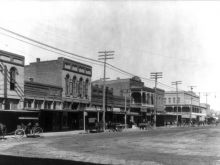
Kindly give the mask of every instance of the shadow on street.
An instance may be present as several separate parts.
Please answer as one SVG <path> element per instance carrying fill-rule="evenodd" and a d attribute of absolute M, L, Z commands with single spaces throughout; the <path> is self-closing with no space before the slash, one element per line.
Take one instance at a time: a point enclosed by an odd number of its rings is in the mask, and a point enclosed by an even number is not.
<path fill-rule="evenodd" d="M 35 165 L 67 165 L 94 165 L 94 163 L 82 162 L 66 160 L 57 159 L 39 158 L 22 157 L 12 156 L 4 155 L 0 155 L 0 164 L 3 165 Z"/>

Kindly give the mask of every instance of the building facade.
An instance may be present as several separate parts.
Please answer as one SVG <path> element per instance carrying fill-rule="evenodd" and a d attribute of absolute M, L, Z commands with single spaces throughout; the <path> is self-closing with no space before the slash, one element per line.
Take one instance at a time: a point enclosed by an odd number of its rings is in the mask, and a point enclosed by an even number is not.
<path fill-rule="evenodd" d="M 178 122 L 180 122 L 182 118 L 183 122 L 188 122 L 191 120 L 193 121 L 197 121 L 201 120 L 202 116 L 204 116 L 204 114 L 202 112 L 202 107 L 200 104 L 200 98 L 194 92 L 188 91 L 179 91 L 178 94 L 178 98 L 176 91 L 168 91 L 170 92 L 165 92 L 165 103 L 166 103 L 165 107 L 166 113 L 172 115 L 176 116 L 176 119 L 174 118 L 176 121 L 178 117 Z"/>
<path fill-rule="evenodd" d="M 106 86 L 113 89 L 113 95 L 116 99 L 116 97 L 120 97 L 122 98 L 121 102 L 121 106 L 120 110 L 117 107 L 116 111 L 122 111 L 125 115 L 127 125 L 130 122 L 137 124 L 148 121 L 152 121 L 153 114 L 154 108 L 154 96 L 155 90 L 144 86 L 144 82 L 142 82 L 140 78 L 135 76 L 136 77 L 125 79 L 119 79 L 119 78 L 115 80 L 106 81 Z M 100 80 L 98 80 L 94 82 L 95 84 L 102 85 L 103 82 Z M 126 102 L 126 112 L 125 113 L 125 108 L 122 107 L 123 104 L 124 106 Z M 161 106 L 159 103 L 163 104 L 163 100 L 162 102 L 157 102 L 160 108 Z M 125 101 L 126 98 L 130 102 Z M 157 97 L 162 99 L 160 93 L 160 97 Z"/>
<path fill-rule="evenodd" d="M 91 98 L 91 84 L 92 68 L 91 66 L 67 59 L 67 58 L 60 57 L 56 60 L 46 61 L 41 61 L 38 58 L 36 62 L 30 63 L 30 65 L 25 66 L 25 81 L 32 81 L 38 83 L 45 84 L 49 84 L 57 87 L 62 88 L 61 97 L 61 101 L 57 100 L 55 101 L 51 101 L 47 102 L 46 106 L 44 106 L 44 110 L 57 111 L 58 109 L 62 111 L 63 118 L 65 119 L 66 123 L 73 123 L 65 125 L 73 125 L 71 126 L 67 126 L 66 129 L 83 129 L 83 117 L 85 109 L 90 106 Z M 52 107 L 57 107 L 54 109 L 50 108 Z M 60 118 L 58 114 L 56 118 Z M 65 129 L 64 125 L 62 129 Z"/>

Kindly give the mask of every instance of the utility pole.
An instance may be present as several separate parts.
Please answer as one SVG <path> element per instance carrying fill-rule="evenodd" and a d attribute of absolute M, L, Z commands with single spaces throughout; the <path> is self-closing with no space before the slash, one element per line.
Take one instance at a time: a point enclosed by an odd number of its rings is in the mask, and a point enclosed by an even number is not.
<path fill-rule="evenodd" d="M 150 73 L 151 79 L 154 79 L 155 81 L 155 88 L 154 103 L 154 128 L 156 128 L 156 120 L 157 106 L 157 80 L 160 78 L 162 78 L 162 72 L 152 72 Z"/>
<path fill-rule="evenodd" d="M 106 113 L 105 104 L 105 99 L 106 95 L 105 97 L 106 91 L 106 86 L 105 88 L 106 84 L 105 86 L 106 76 L 106 61 L 110 59 L 114 59 L 113 56 L 114 51 L 101 51 L 97 53 L 101 54 L 99 56 L 99 60 L 103 60 L 104 62 L 103 61 L 104 65 L 104 71 L 103 75 L 104 73 L 103 80 L 103 108 L 102 106 L 103 114 L 103 131 L 105 131 L 105 124 L 106 126 L 105 117 L 105 111 Z"/>
<path fill-rule="evenodd" d="M 207 92 L 205 93 L 206 99 L 206 111 L 207 113 L 208 105 L 208 98 L 209 94 Z"/>
<path fill-rule="evenodd" d="M 205 94 L 206 98 L 206 106 L 208 102 L 208 98 L 209 94 L 206 92 Z"/>
<path fill-rule="evenodd" d="M 176 81 L 171 83 L 173 84 L 171 85 L 175 85 L 176 87 L 176 101 L 177 113 L 177 117 L 176 115 L 177 119 L 176 118 L 177 121 L 177 127 L 178 125 L 178 100 L 179 102 L 178 97 L 178 85 L 183 83 L 181 82 L 183 81 Z M 182 109 L 181 111 L 181 121 L 182 119 Z M 182 124 L 182 121 L 181 122 Z"/>
<path fill-rule="evenodd" d="M 124 107 L 125 111 L 125 117 L 124 118 L 125 128 L 127 128 L 127 94 L 129 94 L 129 89 L 127 89 L 123 90 L 123 91 L 125 99 L 125 109 Z"/>
<path fill-rule="evenodd" d="M 190 125 L 192 121 L 192 103 L 193 97 L 192 99 L 193 92 L 193 88 L 197 86 L 189 86 L 189 87 L 191 91 L 191 102 L 190 115 Z"/>

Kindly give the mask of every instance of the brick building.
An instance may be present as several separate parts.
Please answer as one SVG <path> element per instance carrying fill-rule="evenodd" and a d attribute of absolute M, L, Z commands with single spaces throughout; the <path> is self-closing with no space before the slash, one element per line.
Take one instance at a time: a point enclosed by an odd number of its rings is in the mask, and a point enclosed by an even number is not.
<path fill-rule="evenodd" d="M 60 56 L 57 60 L 44 61 L 40 61 L 38 58 L 37 61 L 29 64 L 30 65 L 25 66 L 25 81 L 32 81 L 36 83 L 46 84 L 50 84 L 50 87 L 62 88 L 61 96 L 61 100 L 54 100 L 47 101 L 47 103 L 42 110 L 41 114 L 44 114 L 45 118 L 51 117 L 52 110 L 55 114 L 59 109 L 63 113 L 57 113 L 52 120 L 62 120 L 62 129 L 83 129 L 83 112 L 86 111 L 86 107 L 90 107 L 91 95 L 91 85 L 92 67 Z M 50 108 L 54 106 L 56 108 Z"/>
<path fill-rule="evenodd" d="M 125 100 L 126 102 L 126 109 L 129 109 L 130 105 L 130 100 L 129 98 L 125 98 L 125 96 L 120 96 L 114 95 L 114 89 L 107 86 L 106 89 L 106 96 L 105 101 L 106 105 L 105 109 L 106 111 L 105 116 L 106 114 L 106 123 L 110 123 L 109 122 L 113 123 L 117 123 L 124 124 L 125 122 L 126 111 L 125 110 Z M 89 109 L 93 111 L 94 115 L 92 116 L 98 121 L 102 121 L 103 113 L 102 107 L 103 103 L 103 87 L 102 85 L 98 85 L 99 83 L 99 81 L 94 81 L 93 83 L 92 81 L 91 93 L 91 97 L 92 97 L 91 101 L 91 105 Z M 89 117 L 90 117 L 89 113 L 88 116 Z"/>
<path fill-rule="evenodd" d="M 121 101 L 121 105 L 126 105 L 124 100 L 125 96 L 129 101 L 127 105 L 126 112 L 122 112 L 126 109 L 121 106 L 120 109 L 115 109 L 116 111 L 120 111 L 126 115 L 127 125 L 130 121 L 137 124 L 146 121 L 152 121 L 152 117 L 154 109 L 154 93 L 155 93 L 154 89 L 150 88 L 144 86 L 144 82 L 142 82 L 140 78 L 135 76 L 136 77 L 125 79 L 119 79 L 119 78 L 115 80 L 106 81 L 106 86 L 113 89 L 113 95 L 114 97 L 119 97 L 123 98 Z M 102 80 L 98 80 L 93 82 L 95 84 L 102 85 Z M 163 103 L 163 102 L 164 101 L 158 103 L 164 104 Z M 161 98 L 161 100 L 164 100 L 160 97 L 157 98 Z M 160 92 L 162 91 L 164 90 L 160 90 Z M 117 98 L 115 99 L 118 100 Z"/>

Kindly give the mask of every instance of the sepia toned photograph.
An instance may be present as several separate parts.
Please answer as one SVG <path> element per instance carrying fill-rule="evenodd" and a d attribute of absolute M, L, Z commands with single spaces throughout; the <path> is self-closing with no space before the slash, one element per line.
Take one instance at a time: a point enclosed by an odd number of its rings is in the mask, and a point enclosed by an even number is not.
<path fill-rule="evenodd" d="M 219 76 L 220 68 L 220 2 L 216 1 L 146 0 L 82 0 L 16 0 L 10 1 L 2 0 L 0 4 L 0 165 L 127 165 L 220 165 L 220 80 Z"/>

